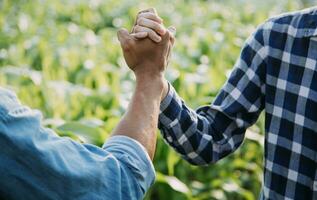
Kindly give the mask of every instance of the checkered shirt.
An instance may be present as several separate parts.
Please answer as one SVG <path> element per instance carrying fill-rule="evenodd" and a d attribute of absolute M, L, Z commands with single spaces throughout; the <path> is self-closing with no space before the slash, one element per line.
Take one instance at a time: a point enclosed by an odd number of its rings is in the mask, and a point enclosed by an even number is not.
<path fill-rule="evenodd" d="M 257 29 L 247 40 L 229 78 L 211 105 L 201 107 L 195 111 L 187 107 L 171 86 L 167 97 L 162 101 L 159 119 L 159 127 L 165 140 L 190 163 L 197 165 L 203 165 L 215 162 L 235 151 L 243 142 L 246 129 L 255 123 L 261 112 L 265 110 L 265 154 L 263 184 L 260 199 L 298 199 L 305 200 L 317 198 L 317 84 L 317 7 L 285 14 L 271 18 L 262 24 Z"/>

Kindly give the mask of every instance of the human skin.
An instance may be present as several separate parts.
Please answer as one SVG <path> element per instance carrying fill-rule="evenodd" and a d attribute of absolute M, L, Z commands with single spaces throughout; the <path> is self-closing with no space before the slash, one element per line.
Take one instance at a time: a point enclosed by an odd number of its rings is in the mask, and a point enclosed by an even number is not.
<path fill-rule="evenodd" d="M 169 55 L 174 42 L 174 35 L 169 31 L 165 31 L 165 34 L 161 36 L 160 42 L 156 43 L 149 39 L 138 39 L 135 35 L 131 34 L 125 29 L 118 30 L 118 38 L 120 42 L 125 60 L 130 69 L 134 72 L 136 79 L 135 91 L 125 114 L 122 118 L 118 125 L 113 131 L 112 135 L 124 135 L 133 138 L 142 144 L 147 151 L 151 159 L 153 159 L 156 145 L 156 132 L 158 120 L 159 110 L 161 100 L 166 93 L 167 83 L 164 77 L 164 71 L 167 67 Z"/>
<path fill-rule="evenodd" d="M 167 28 L 164 27 L 162 18 L 159 17 L 155 8 L 148 8 L 150 9 L 143 10 L 138 13 L 134 26 L 133 26 L 131 35 L 138 39 L 143 39 L 148 38 L 154 42 L 159 44 L 162 39 L 162 36 L 168 31 L 173 34 L 175 35 L 176 31 L 175 27 L 171 26 Z M 162 98 L 161 100 L 167 95 L 168 91 L 168 84 L 164 84 Z M 173 36 L 172 44 L 174 45 L 175 38 Z"/>

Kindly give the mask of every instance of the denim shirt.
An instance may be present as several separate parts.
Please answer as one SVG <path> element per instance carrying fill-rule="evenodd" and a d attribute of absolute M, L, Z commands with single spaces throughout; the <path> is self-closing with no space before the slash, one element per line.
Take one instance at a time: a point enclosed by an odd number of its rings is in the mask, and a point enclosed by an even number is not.
<path fill-rule="evenodd" d="M 99 199 L 121 200 L 142 199 L 145 193 L 155 180 L 155 173 L 154 168 L 143 146 L 135 140 L 125 136 L 115 136 L 110 138 L 103 146 L 103 148 L 88 144 L 82 144 L 65 137 L 60 137 L 50 129 L 44 128 L 41 124 L 41 113 L 20 104 L 14 93 L 0 87 L 0 199 L 84 199 L 94 200 Z"/>

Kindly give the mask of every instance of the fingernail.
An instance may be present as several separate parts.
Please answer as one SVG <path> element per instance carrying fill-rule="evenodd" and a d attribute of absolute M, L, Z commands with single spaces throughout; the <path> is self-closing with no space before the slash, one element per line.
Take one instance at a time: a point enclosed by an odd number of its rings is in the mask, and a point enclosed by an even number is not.
<path fill-rule="evenodd" d="M 176 31 L 176 28 L 174 27 L 170 27 L 169 29 L 174 32 Z"/>
<path fill-rule="evenodd" d="M 176 28 L 174 27 L 169 27 L 168 29 L 174 36 L 176 33 Z"/>

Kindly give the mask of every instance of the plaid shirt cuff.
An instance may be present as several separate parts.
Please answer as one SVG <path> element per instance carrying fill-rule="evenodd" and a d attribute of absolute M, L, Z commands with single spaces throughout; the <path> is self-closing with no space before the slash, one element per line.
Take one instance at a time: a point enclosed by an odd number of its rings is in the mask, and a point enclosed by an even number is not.
<path fill-rule="evenodd" d="M 177 115 L 179 114 L 181 109 L 182 109 L 182 101 L 180 97 L 178 95 L 173 87 L 169 82 L 169 90 L 166 97 L 162 100 L 160 107 L 159 124 L 166 128 L 171 128 L 179 116 Z"/>
<path fill-rule="evenodd" d="M 162 101 L 160 105 L 160 111 L 163 112 L 164 112 L 169 105 L 173 97 L 174 91 L 174 90 L 169 82 L 168 83 L 168 92 L 166 96 Z"/>

